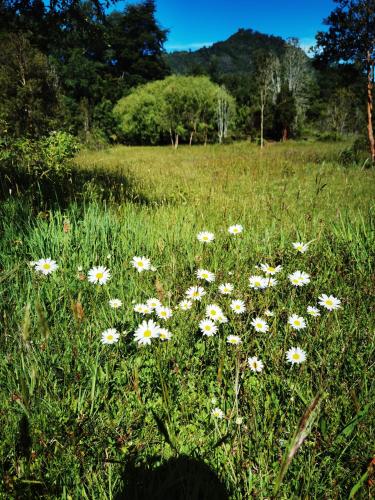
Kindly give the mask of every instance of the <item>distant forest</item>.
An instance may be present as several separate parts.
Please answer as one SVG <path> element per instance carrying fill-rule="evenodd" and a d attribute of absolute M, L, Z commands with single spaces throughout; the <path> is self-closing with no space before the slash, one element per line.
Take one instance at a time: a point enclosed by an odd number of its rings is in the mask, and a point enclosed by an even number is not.
<path fill-rule="evenodd" d="M 226 40 L 196 51 L 166 53 L 164 47 L 169 31 L 161 27 L 155 16 L 156 6 L 153 0 L 126 5 L 123 11 L 108 11 L 109 4 L 98 1 L 53 0 L 47 3 L 40 0 L 0 0 L 0 147 L 15 139 L 37 140 L 57 131 L 62 131 L 93 147 L 119 142 L 131 144 L 178 143 L 220 142 L 238 139 L 248 139 L 259 142 L 304 138 L 334 139 L 350 133 L 367 138 L 369 128 L 369 86 L 373 81 L 374 35 L 368 35 L 370 75 L 361 59 L 337 46 L 334 55 L 328 34 L 317 34 L 319 50 L 308 56 L 300 47 L 297 39 L 284 39 L 243 28 Z M 370 30 L 374 23 L 374 6 L 370 13 Z M 351 3 L 361 6 L 372 2 L 363 0 Z M 165 81 L 161 87 L 150 82 Z M 335 23 L 334 18 L 327 20 L 327 25 Z"/>

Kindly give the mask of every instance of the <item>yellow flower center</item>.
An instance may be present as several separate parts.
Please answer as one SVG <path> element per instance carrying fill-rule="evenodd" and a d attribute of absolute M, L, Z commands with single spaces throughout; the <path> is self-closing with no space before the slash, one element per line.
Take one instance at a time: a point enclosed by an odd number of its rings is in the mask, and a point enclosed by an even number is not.
<path fill-rule="evenodd" d="M 258 281 L 256 281 L 255 284 L 255 286 L 259 286 L 262 284 Z"/>
<path fill-rule="evenodd" d="M 160 338 L 163 339 L 167 338 L 166 337 L 166 334 L 162 333 L 161 335 L 160 333 Z"/>
<path fill-rule="evenodd" d="M 42 267 L 46 270 L 50 269 L 51 265 L 48 263 L 44 263 Z"/>
<path fill-rule="evenodd" d="M 204 241 L 207 241 L 208 239 L 207 235 L 206 237 L 205 235 L 203 238 Z"/>
<path fill-rule="evenodd" d="M 299 320 L 295 320 L 294 323 L 295 326 L 300 326 L 301 322 Z"/>
<path fill-rule="evenodd" d="M 327 299 L 326 301 L 326 305 L 331 306 L 333 305 L 333 301 L 331 299 Z"/>
<path fill-rule="evenodd" d="M 102 272 L 98 272 L 96 275 L 96 277 L 98 280 L 103 278 L 104 274 Z"/>
<path fill-rule="evenodd" d="M 257 369 L 258 365 L 257 362 L 254 361 L 252 365 L 253 368 L 256 369 Z"/>
<path fill-rule="evenodd" d="M 193 296 L 196 296 L 194 297 L 199 296 L 199 292 L 198 291 L 194 291 L 196 292 L 193 292 Z"/>
<path fill-rule="evenodd" d="M 238 310 L 240 309 L 240 305 L 236 305 L 235 307 L 237 311 Z"/>
<path fill-rule="evenodd" d="M 143 263 L 144 262 L 140 261 L 137 263 L 138 267 L 143 267 Z"/>
<path fill-rule="evenodd" d="M 300 279 L 297 278 L 293 279 L 293 283 L 296 284 L 300 283 L 299 282 L 299 280 Z"/>
<path fill-rule="evenodd" d="M 113 340 L 114 336 L 113 338 L 113 335 L 109 334 L 108 336 L 107 334 L 107 340 Z"/>
<path fill-rule="evenodd" d="M 292 356 L 292 357 L 294 360 L 298 360 L 300 359 L 300 355 L 298 353 L 294 353 Z"/>
<path fill-rule="evenodd" d="M 204 329 L 207 331 L 210 331 L 211 330 L 211 326 L 209 325 L 205 325 Z"/>
<path fill-rule="evenodd" d="M 260 329 L 261 327 L 262 329 L 263 325 L 262 323 L 258 323 L 257 322 L 256 327 Z"/>
<path fill-rule="evenodd" d="M 274 272 L 275 270 L 275 268 L 270 266 L 268 268 L 269 273 L 270 272 Z"/>
<path fill-rule="evenodd" d="M 147 338 L 150 337 L 151 337 L 152 333 L 151 330 L 145 330 L 143 336 Z"/>
<path fill-rule="evenodd" d="M 216 310 L 211 310 L 210 313 L 212 315 L 216 315 L 217 314 Z"/>
<path fill-rule="evenodd" d="M 208 274 L 207 273 L 203 273 L 202 276 L 203 278 L 207 279 L 208 278 Z"/>
<path fill-rule="evenodd" d="M 166 311 L 162 311 L 160 312 L 161 316 L 166 316 Z"/>

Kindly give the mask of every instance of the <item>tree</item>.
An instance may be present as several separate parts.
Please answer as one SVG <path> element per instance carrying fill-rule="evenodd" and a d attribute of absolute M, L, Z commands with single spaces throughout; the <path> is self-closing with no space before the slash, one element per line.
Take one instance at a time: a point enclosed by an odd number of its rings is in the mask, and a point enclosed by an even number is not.
<path fill-rule="evenodd" d="M 228 134 L 228 129 L 234 105 L 233 100 L 226 90 L 224 86 L 221 86 L 217 96 L 217 115 L 218 135 L 219 143 L 222 143 Z"/>
<path fill-rule="evenodd" d="M 143 2 L 132 5 L 127 5 L 123 13 L 115 12 L 109 15 L 107 19 L 107 36 L 111 50 L 110 57 L 111 72 L 118 77 L 128 80 L 130 86 L 145 83 L 149 81 L 162 79 L 169 74 L 169 69 L 163 57 L 163 46 L 167 38 L 168 30 L 162 29 L 155 18 L 156 5 L 154 0 L 144 0 Z"/>
<path fill-rule="evenodd" d="M 268 57 L 262 58 L 261 62 L 258 62 L 257 80 L 259 96 L 259 104 L 261 117 L 260 118 L 260 143 L 262 149 L 264 145 L 264 114 L 266 105 L 270 99 L 274 102 L 276 101 L 276 97 L 280 90 L 280 63 L 278 58 L 273 55 L 268 55 Z"/>
<path fill-rule="evenodd" d="M 58 84 L 56 76 L 46 56 L 32 46 L 23 34 L 13 34 L 0 37 L 1 46 L 0 57 L 0 120 L 6 124 L 5 129 L 12 135 L 26 135 L 32 137 L 36 137 L 45 133 L 57 124 L 57 115 L 59 110 L 58 89 Z"/>
<path fill-rule="evenodd" d="M 114 111 L 119 120 L 120 125 L 125 141 L 135 144 L 150 144 L 165 143 L 169 139 L 173 147 L 177 148 L 182 139 L 192 145 L 193 138 L 198 141 L 206 143 L 210 132 L 214 133 L 217 123 L 217 104 L 219 95 L 227 104 L 230 115 L 234 117 L 234 100 L 226 91 L 203 76 L 197 77 L 170 76 L 161 81 L 156 81 L 138 87 L 129 95 L 121 99 L 115 107 Z M 229 116 L 225 127 L 229 127 Z"/>
<path fill-rule="evenodd" d="M 299 45 L 299 40 L 296 38 L 291 38 L 287 40 L 288 43 L 281 61 L 283 77 L 283 82 L 287 87 L 293 98 L 296 110 L 295 117 L 296 125 L 303 121 L 311 93 L 311 86 L 313 82 L 313 75 L 309 60 L 308 58 Z"/>
<path fill-rule="evenodd" d="M 296 107 L 295 99 L 292 91 L 290 91 L 288 86 L 284 85 L 281 89 L 280 93 L 277 96 L 275 108 L 275 128 L 279 138 L 281 138 L 283 142 L 288 139 L 296 117 L 297 112 Z"/>
<path fill-rule="evenodd" d="M 317 43 L 317 51 L 321 50 L 319 57 L 328 61 L 337 62 L 343 61 L 356 62 L 366 74 L 367 127 L 369 147 L 371 157 L 373 164 L 375 161 L 375 144 L 372 119 L 373 107 L 373 96 L 372 96 L 374 81 L 375 49 L 375 4 L 374 0 L 335 0 L 339 5 L 324 22 L 329 26 L 328 32 L 319 32 L 316 37 Z"/>

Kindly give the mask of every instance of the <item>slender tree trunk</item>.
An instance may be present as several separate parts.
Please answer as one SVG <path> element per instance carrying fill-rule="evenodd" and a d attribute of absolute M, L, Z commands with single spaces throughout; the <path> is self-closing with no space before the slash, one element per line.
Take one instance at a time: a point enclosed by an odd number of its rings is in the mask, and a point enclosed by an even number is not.
<path fill-rule="evenodd" d="M 172 131 L 170 128 L 169 130 L 171 142 L 171 146 L 173 147 L 174 145 L 174 141 Z"/>
<path fill-rule="evenodd" d="M 375 143 L 373 129 L 372 121 L 373 101 L 372 95 L 374 72 L 374 61 L 371 60 L 371 55 L 368 50 L 367 57 L 367 122 L 368 136 L 371 158 L 372 162 L 375 163 Z"/>
<path fill-rule="evenodd" d="M 175 134 L 174 148 L 176 149 L 178 148 L 179 140 L 179 135 L 177 134 Z"/>
<path fill-rule="evenodd" d="M 260 145 L 262 149 L 264 145 L 263 131 L 264 129 L 264 104 L 261 104 L 261 131 L 260 129 L 261 137 L 261 143 Z"/>
<path fill-rule="evenodd" d="M 283 130 L 282 136 L 282 140 L 283 142 L 287 141 L 288 137 L 288 131 L 287 127 L 284 127 Z"/>
<path fill-rule="evenodd" d="M 193 130 L 190 134 L 189 145 L 190 146 L 192 145 L 193 135 L 194 135 L 194 131 Z"/>

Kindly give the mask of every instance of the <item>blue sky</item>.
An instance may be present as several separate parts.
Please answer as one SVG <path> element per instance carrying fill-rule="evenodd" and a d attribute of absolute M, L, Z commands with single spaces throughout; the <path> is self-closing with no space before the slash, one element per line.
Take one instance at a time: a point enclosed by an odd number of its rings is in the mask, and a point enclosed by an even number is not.
<path fill-rule="evenodd" d="M 196 49 L 214 42 L 224 40 L 241 28 L 250 28 L 268 34 L 278 35 L 284 38 L 291 37 L 298 37 L 305 48 L 311 46 L 314 42 L 315 33 L 323 27 L 322 22 L 323 18 L 327 17 L 336 5 L 333 0 L 210 0 L 156 0 L 157 10 L 157 19 L 162 26 L 170 30 L 166 47 L 167 51 L 178 50 Z M 126 3 L 133 2 L 120 2 L 114 7 L 119 10 Z"/>

